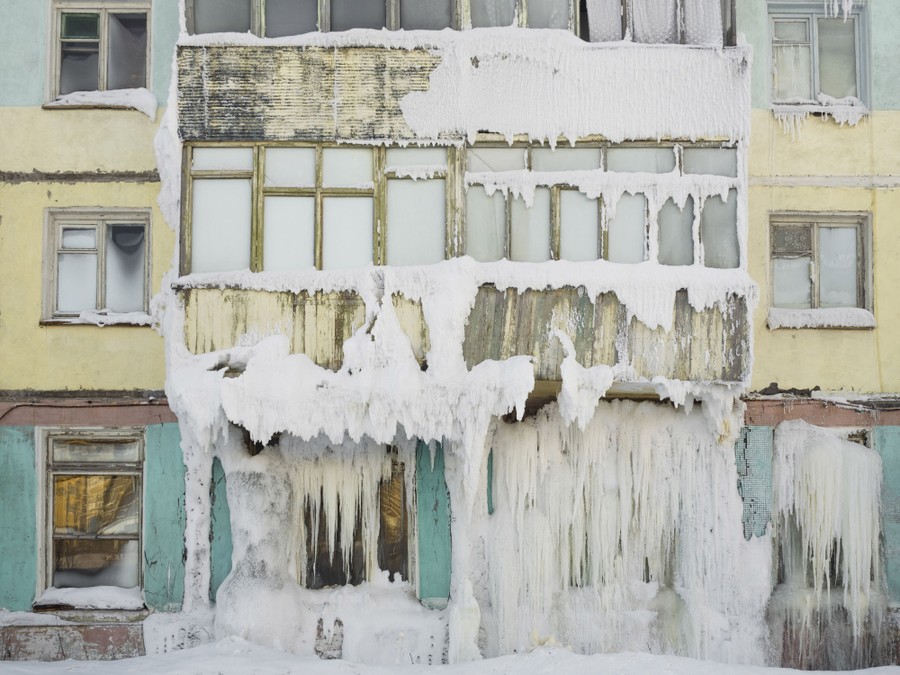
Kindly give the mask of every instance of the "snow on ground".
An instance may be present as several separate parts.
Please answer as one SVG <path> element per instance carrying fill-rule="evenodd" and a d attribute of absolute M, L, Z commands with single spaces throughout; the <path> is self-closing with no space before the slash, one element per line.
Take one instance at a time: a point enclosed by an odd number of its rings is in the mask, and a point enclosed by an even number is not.
<path fill-rule="evenodd" d="M 170 675 L 195 675 L 214 673 L 221 675 L 278 674 L 329 675 L 333 674 L 378 675 L 448 674 L 459 675 L 525 675 L 601 673 L 608 675 L 634 675 L 652 673 L 656 675 L 758 675 L 799 672 L 795 670 L 733 665 L 669 656 L 629 653 L 581 656 L 560 648 L 539 648 L 527 654 L 520 654 L 450 666 L 365 666 L 341 660 L 324 661 L 314 657 L 302 657 L 259 646 L 237 638 L 228 638 L 219 642 L 191 649 L 159 655 L 117 661 L 97 662 L 66 661 L 53 663 L 19 662 L 0 663 L 0 674 L 53 674 L 57 673 L 128 674 L 166 673 Z M 890 666 L 861 671 L 846 671 L 877 675 L 891 673 L 900 674 L 900 666 Z"/>

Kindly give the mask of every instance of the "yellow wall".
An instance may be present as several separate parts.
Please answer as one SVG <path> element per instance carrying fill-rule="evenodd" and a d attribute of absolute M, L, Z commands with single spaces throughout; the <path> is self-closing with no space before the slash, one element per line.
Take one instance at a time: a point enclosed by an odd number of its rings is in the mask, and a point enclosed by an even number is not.
<path fill-rule="evenodd" d="M 900 177 L 900 112 L 877 112 L 855 127 L 839 127 L 833 120 L 810 117 L 802 125 L 799 136 L 793 139 L 769 111 L 753 110 L 749 165 L 749 273 L 760 284 L 760 303 L 755 314 L 753 390 L 777 381 L 782 388 L 794 387 L 865 392 L 900 392 L 900 321 L 897 292 L 900 287 L 900 229 L 895 225 L 900 208 L 900 188 L 891 187 Z M 769 213 L 784 211 L 864 211 L 872 213 L 874 306 L 877 328 L 873 330 L 824 329 L 770 330 L 765 325 L 770 302 Z"/>

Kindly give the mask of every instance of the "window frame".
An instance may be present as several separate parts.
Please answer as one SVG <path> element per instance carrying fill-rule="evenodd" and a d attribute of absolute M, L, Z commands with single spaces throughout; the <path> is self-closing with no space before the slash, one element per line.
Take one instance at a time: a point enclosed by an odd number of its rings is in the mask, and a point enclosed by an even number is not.
<path fill-rule="evenodd" d="M 109 40 L 108 22 L 110 14 L 145 14 L 146 20 L 145 77 L 143 87 L 147 89 L 152 78 L 151 68 L 152 36 L 151 0 L 53 0 L 51 12 L 53 27 L 49 36 L 50 42 L 48 53 L 52 56 L 49 60 L 48 89 L 48 100 L 52 102 L 61 96 L 60 89 L 62 42 L 62 15 L 68 13 L 99 14 L 99 22 L 98 91 L 120 91 L 107 88 Z M 98 104 L 91 107 L 107 107 Z"/>
<path fill-rule="evenodd" d="M 147 208 L 109 208 L 70 207 L 66 208 L 50 208 L 45 210 L 45 241 L 43 306 L 41 324 L 62 324 L 83 323 L 78 319 L 82 311 L 102 313 L 105 308 L 106 292 L 106 238 L 108 225 L 137 224 L 144 226 L 143 308 L 134 312 L 148 315 L 149 307 L 152 252 L 151 210 Z M 62 241 L 62 230 L 71 226 L 77 229 L 92 229 L 96 232 L 94 249 L 97 257 L 95 308 L 76 312 L 65 312 L 57 310 L 58 294 L 58 262 Z M 109 311 L 104 315 L 111 319 L 106 323 L 116 323 L 115 317 L 129 313 Z"/>

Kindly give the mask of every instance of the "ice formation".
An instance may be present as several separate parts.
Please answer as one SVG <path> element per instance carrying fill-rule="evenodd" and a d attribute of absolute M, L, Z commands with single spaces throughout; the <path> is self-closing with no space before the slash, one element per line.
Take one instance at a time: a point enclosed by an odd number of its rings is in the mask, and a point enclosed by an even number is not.
<path fill-rule="evenodd" d="M 157 104 L 156 96 L 146 88 L 136 88 L 102 91 L 80 91 L 60 96 L 51 102 L 44 104 L 44 107 L 71 107 L 75 106 L 96 107 L 130 108 L 141 112 L 147 116 L 151 122 L 156 120 Z"/>
<path fill-rule="evenodd" d="M 873 313 L 865 309 L 857 308 L 831 308 L 797 309 L 769 308 L 767 319 L 767 325 L 770 329 L 789 328 L 875 328 L 876 322 Z"/>

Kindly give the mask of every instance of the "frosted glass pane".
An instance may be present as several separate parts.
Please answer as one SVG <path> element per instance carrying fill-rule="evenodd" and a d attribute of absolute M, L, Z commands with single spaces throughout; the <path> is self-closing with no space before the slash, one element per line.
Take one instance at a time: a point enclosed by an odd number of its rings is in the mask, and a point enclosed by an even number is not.
<path fill-rule="evenodd" d="M 416 30 L 420 29 L 435 30 L 451 27 L 451 0 L 401 0 L 400 7 L 400 28 L 407 30 Z"/>
<path fill-rule="evenodd" d="M 660 148 L 614 147 L 607 150 L 607 170 L 615 172 L 629 172 L 668 173 L 675 169 L 675 158 L 674 149 L 669 147 Z"/>
<path fill-rule="evenodd" d="M 547 148 L 534 148 L 532 152 L 532 169 L 536 171 L 550 171 L 583 170 L 597 169 L 601 167 L 601 152 L 599 148 L 558 148 L 554 150 Z"/>
<path fill-rule="evenodd" d="M 445 227 L 446 213 L 445 180 L 390 180 L 387 184 L 387 241 L 386 262 L 390 265 L 428 264 L 438 262 L 445 258 Z"/>
<path fill-rule="evenodd" d="M 591 42 L 612 41 L 622 40 L 622 0 L 586 0 L 589 26 L 589 36 Z"/>
<path fill-rule="evenodd" d="M 99 87 L 99 43 L 81 43 L 63 42 L 61 49 L 60 82 L 60 94 L 62 95 L 78 91 L 96 91 Z"/>
<path fill-rule="evenodd" d="M 526 152 L 524 148 L 469 148 L 466 155 L 466 171 L 471 172 L 494 172 L 525 169 L 526 163 Z"/>
<path fill-rule="evenodd" d="M 835 307 L 858 307 L 857 270 L 857 229 L 850 227 L 819 227 L 819 306 L 824 308 Z"/>
<path fill-rule="evenodd" d="M 108 33 L 109 45 L 107 89 L 120 89 L 144 87 L 146 83 L 147 14 L 109 14 Z"/>
<path fill-rule="evenodd" d="M 193 0 L 194 16 L 194 33 L 233 32 L 250 32 L 250 12 L 251 0 Z"/>
<path fill-rule="evenodd" d="M 774 31 L 775 39 L 779 41 L 798 42 L 809 42 L 808 31 L 808 22 L 804 20 L 796 21 L 783 21 L 779 20 L 774 22 Z"/>
<path fill-rule="evenodd" d="M 560 190 L 560 246 L 559 259 L 575 261 L 594 260 L 600 258 L 599 235 L 600 227 L 599 204 L 597 199 L 590 199 L 580 192 L 573 190 Z"/>
<path fill-rule="evenodd" d="M 683 166 L 685 174 L 706 174 L 736 177 L 737 173 L 737 155 L 735 149 L 725 148 L 683 148 Z"/>
<path fill-rule="evenodd" d="M 143 225 L 127 224 L 111 224 L 107 227 L 106 250 L 106 270 L 105 307 L 114 312 L 130 312 L 143 311 L 145 307 L 145 261 L 146 233 Z"/>
<path fill-rule="evenodd" d="M 569 0 L 528 0 L 527 7 L 527 25 L 531 28 L 569 29 Z"/>
<path fill-rule="evenodd" d="M 509 26 L 513 24 L 514 18 L 515 0 L 471 0 L 471 19 L 473 27 Z"/>
<path fill-rule="evenodd" d="M 819 86 L 821 93 L 838 98 L 857 96 L 856 75 L 855 23 L 851 18 L 845 21 L 841 18 L 828 19 L 820 18 L 818 24 Z"/>
<path fill-rule="evenodd" d="M 66 254 L 58 255 L 57 286 L 57 309 L 61 312 L 77 312 L 96 309 L 97 254 Z"/>
<path fill-rule="evenodd" d="M 739 256 L 736 224 L 737 212 L 737 201 L 736 190 L 732 189 L 728 193 L 727 201 L 723 202 L 719 196 L 709 197 L 704 203 L 701 215 L 701 241 L 703 245 L 705 266 L 717 268 L 736 268 L 739 264 Z"/>
<path fill-rule="evenodd" d="M 373 183 L 373 154 L 371 149 L 365 148 L 325 148 L 323 152 L 323 185 L 327 187 L 371 187 Z"/>
<path fill-rule="evenodd" d="M 723 44 L 722 5 L 718 0 L 683 0 L 685 43 L 694 45 L 715 46 L 720 48 Z"/>
<path fill-rule="evenodd" d="M 645 241 L 647 204 L 645 196 L 641 194 L 632 195 L 628 194 L 623 194 L 617 204 L 615 217 L 608 224 L 608 242 L 607 257 L 611 262 L 626 263 L 637 263 L 645 260 Z"/>
<path fill-rule="evenodd" d="M 550 238 L 551 234 L 550 219 L 550 190 L 546 188 L 539 188 L 535 190 L 532 208 L 526 208 L 524 200 L 515 198 L 511 203 L 511 238 L 509 259 L 514 261 L 529 262 L 542 262 L 550 259 Z"/>
<path fill-rule="evenodd" d="M 193 182 L 191 244 L 191 272 L 213 272 L 243 270 L 250 267 L 251 205 L 251 180 L 245 179 L 195 180 Z"/>
<path fill-rule="evenodd" d="M 799 258 L 774 258 L 773 263 L 773 306 L 781 308 L 810 308 L 812 286 L 810 278 L 810 257 L 801 257 Z"/>
<path fill-rule="evenodd" d="M 331 0 L 331 31 L 341 31 L 356 28 L 363 28 L 380 29 L 386 27 L 386 6 L 384 0 Z"/>
<path fill-rule="evenodd" d="M 91 249 L 96 247 L 96 231 L 92 228 L 64 228 L 62 231 L 61 244 L 63 248 L 70 249 L 82 249 L 89 248 Z"/>
<path fill-rule="evenodd" d="M 808 101 L 812 99 L 811 66 L 810 49 L 808 45 L 774 46 L 774 101 L 790 102 L 800 100 Z"/>
<path fill-rule="evenodd" d="M 446 166 L 447 162 L 447 150 L 442 148 L 394 148 L 386 150 L 386 167 L 393 167 L 424 166 L 435 166 L 439 165 Z"/>
<path fill-rule="evenodd" d="M 692 197 L 688 197 L 683 210 L 679 208 L 673 200 L 669 199 L 665 202 L 658 215 L 658 230 L 659 236 L 658 263 L 666 265 L 693 265 L 693 246 L 692 229 L 694 217 L 694 203 Z"/>
<path fill-rule="evenodd" d="M 317 0 L 265 0 L 265 31 L 267 37 L 279 37 L 318 31 L 318 13 Z"/>
<path fill-rule="evenodd" d="M 223 148 L 207 148 L 195 147 L 192 153 L 192 169 L 197 170 L 253 170 L 253 149 L 233 147 Z"/>
<path fill-rule="evenodd" d="M 265 152 L 265 185 L 271 187 L 315 187 L 315 148 L 267 148 Z"/>
<path fill-rule="evenodd" d="M 263 271 L 277 271 L 307 269 L 315 266 L 315 197 L 265 197 L 264 202 Z"/>
<path fill-rule="evenodd" d="M 676 0 L 632 0 L 633 38 L 635 42 L 656 44 L 661 43 L 678 43 Z"/>
<path fill-rule="evenodd" d="M 471 185 L 466 193 L 466 254 L 481 262 L 495 261 L 505 257 L 506 239 L 506 201 L 500 192 L 495 192 L 492 196 L 488 196 L 483 188 Z"/>
<path fill-rule="evenodd" d="M 342 269 L 363 267 L 373 263 L 373 199 L 368 197 L 351 198 L 323 198 L 323 218 L 322 269 Z"/>

